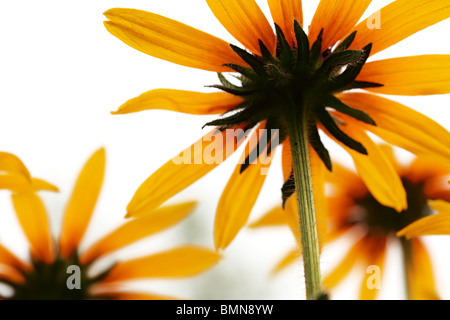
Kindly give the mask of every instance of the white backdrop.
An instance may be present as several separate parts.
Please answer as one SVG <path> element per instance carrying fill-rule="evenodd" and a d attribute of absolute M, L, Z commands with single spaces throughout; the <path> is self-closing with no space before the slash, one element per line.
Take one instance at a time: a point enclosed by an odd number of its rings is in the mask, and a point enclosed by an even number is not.
<path fill-rule="evenodd" d="M 135 8 L 162 14 L 237 44 L 215 18 L 204 0 L 109 0 L 97 1 L 17 0 L 0 2 L 0 150 L 14 153 L 23 160 L 34 176 L 46 179 L 61 188 L 58 194 L 42 193 L 56 232 L 60 229 L 61 216 L 79 170 L 90 155 L 102 145 L 107 149 L 107 168 L 104 186 L 84 246 L 121 222 L 128 202 L 139 185 L 161 165 L 202 136 L 201 126 L 212 117 L 192 116 L 163 111 L 150 111 L 126 115 L 111 115 L 123 102 L 155 87 L 206 91 L 205 85 L 217 83 L 217 76 L 213 73 L 183 67 L 150 57 L 127 46 L 107 32 L 103 25 L 103 12 L 112 7 Z M 192 280 L 174 281 L 150 281 L 136 285 L 166 294 L 197 298 L 231 299 L 296 299 L 305 297 L 301 274 L 293 267 L 272 280 L 267 276 L 271 268 L 293 243 L 289 230 L 242 231 L 226 252 L 220 265 L 209 272 Z M 200 203 L 193 215 L 177 227 L 142 242 L 127 251 L 126 256 L 135 256 L 184 243 L 195 243 L 213 248 L 212 233 L 215 210 L 221 192 L 234 167 L 236 156 L 170 201 L 197 199 Z M 373 59 L 417 54 L 450 53 L 450 19 L 429 28 L 377 55 Z M 0 192 L 0 236 L 3 243 L 26 257 L 25 242 L 13 216 L 8 192 Z M 431 117 L 450 130 L 449 95 L 424 97 L 393 97 L 399 101 Z M 450 298 L 449 252 L 449 237 L 431 237 L 426 239 L 434 258 L 438 287 L 443 297 Z M 389 252 L 388 275 L 383 281 L 382 298 L 398 299 L 403 297 L 400 253 L 394 249 Z M 277 165 L 271 172 L 251 216 L 252 221 L 280 200 L 281 170 Z M 355 298 L 359 285 L 351 279 L 344 283 L 336 293 L 335 298 Z M 328 270 L 343 248 L 336 246 L 325 250 L 323 259 L 324 270 Z M 318 1 L 304 1 L 305 25 L 310 21 Z M 367 12 L 372 13 L 391 1 L 375 0 Z M 333 147 L 332 152 L 338 159 L 349 161 L 342 150 Z M 266 14 L 270 16 L 266 1 L 258 1 Z M 408 161 L 410 154 L 401 151 L 402 160 Z"/>

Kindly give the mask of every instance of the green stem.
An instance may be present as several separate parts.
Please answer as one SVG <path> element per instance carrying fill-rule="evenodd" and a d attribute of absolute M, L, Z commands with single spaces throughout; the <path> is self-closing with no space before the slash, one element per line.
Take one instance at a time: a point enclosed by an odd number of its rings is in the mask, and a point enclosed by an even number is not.
<path fill-rule="evenodd" d="M 402 237 L 401 240 L 401 244 L 403 256 L 404 269 L 405 283 L 405 291 L 407 300 L 411 300 L 409 279 L 411 275 L 409 273 L 409 267 L 407 266 L 410 266 L 412 262 L 412 245 L 411 240 L 408 240 Z"/>
<path fill-rule="evenodd" d="M 318 299 L 323 293 L 321 281 L 320 258 L 315 212 L 309 153 L 308 126 L 308 119 L 305 113 L 299 115 L 294 109 L 291 117 L 287 117 L 289 138 L 290 139 L 293 168 L 296 189 L 298 210 L 301 236 L 302 252 L 304 268 L 306 288 L 306 295 L 308 300 Z"/>

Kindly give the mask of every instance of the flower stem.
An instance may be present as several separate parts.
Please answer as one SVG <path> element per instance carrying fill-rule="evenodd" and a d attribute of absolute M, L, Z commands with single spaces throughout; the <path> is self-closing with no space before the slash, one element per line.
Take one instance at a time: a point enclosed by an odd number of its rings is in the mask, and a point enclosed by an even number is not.
<path fill-rule="evenodd" d="M 320 260 L 318 238 L 317 232 L 312 182 L 309 153 L 308 124 L 308 119 L 304 111 L 299 115 L 294 108 L 292 116 L 287 119 L 288 125 L 288 131 L 291 147 L 292 161 L 296 190 L 301 237 L 302 251 L 306 289 L 306 296 L 308 300 L 314 300 L 319 298 L 323 293 L 321 282 Z"/>

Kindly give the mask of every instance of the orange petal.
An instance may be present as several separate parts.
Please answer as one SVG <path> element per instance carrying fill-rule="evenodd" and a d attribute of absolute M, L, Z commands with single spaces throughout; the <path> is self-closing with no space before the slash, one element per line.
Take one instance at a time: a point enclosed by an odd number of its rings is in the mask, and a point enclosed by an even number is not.
<path fill-rule="evenodd" d="M 29 270 L 31 266 L 23 261 L 17 257 L 11 252 L 6 248 L 4 246 L 0 245 L 0 264 L 6 265 L 10 267 L 25 270 Z"/>
<path fill-rule="evenodd" d="M 276 45 L 276 38 L 270 25 L 263 13 L 255 1 L 256 0 L 206 0 L 211 10 L 219 21 L 228 31 L 231 35 L 248 49 L 254 53 L 260 53 L 260 49 L 258 40 L 262 40 L 271 53 L 275 53 Z"/>
<path fill-rule="evenodd" d="M 226 112 L 243 102 L 242 98 L 223 92 L 206 93 L 166 89 L 158 89 L 149 91 L 139 96 L 128 101 L 119 108 L 116 112 L 112 112 L 112 114 L 124 114 L 142 111 L 144 110 L 161 109 L 198 115 L 221 114 Z"/>
<path fill-rule="evenodd" d="M 55 258 L 55 248 L 45 207 L 39 197 L 33 193 L 19 193 L 11 195 L 13 202 L 17 217 L 26 236 L 30 245 L 33 258 L 46 263 L 52 263 Z"/>
<path fill-rule="evenodd" d="M 365 126 L 366 129 L 371 131 L 387 142 L 391 143 L 432 161 L 437 161 L 448 165 L 450 157 L 450 134 L 446 129 L 427 117 L 403 105 L 385 98 L 376 95 L 361 93 L 340 94 L 338 98 L 351 107 L 364 111 L 371 116 L 377 125 L 373 126 L 369 125 Z"/>
<path fill-rule="evenodd" d="M 440 213 L 450 214 L 450 202 L 441 200 L 435 200 L 431 201 L 428 201 L 428 204 L 431 208 Z"/>
<path fill-rule="evenodd" d="M 400 178 L 388 158 L 376 144 L 371 139 L 364 131 L 359 128 L 360 123 L 353 119 L 342 115 L 342 119 L 344 119 L 345 125 L 340 126 L 342 130 L 354 139 L 362 144 L 366 149 L 369 155 L 364 155 L 349 148 L 343 144 L 336 140 L 352 157 L 356 168 L 360 176 L 373 196 L 382 204 L 393 208 L 399 212 L 407 208 L 406 193 Z M 330 135 L 330 138 L 334 139 L 334 137 Z"/>
<path fill-rule="evenodd" d="M 185 66 L 218 72 L 230 71 L 222 65 L 228 63 L 242 64 L 242 60 L 233 51 L 227 42 L 201 31 L 171 19 L 155 14 L 139 10 L 115 8 L 107 11 L 103 14 L 111 21 L 104 22 L 105 26 L 109 32 L 127 44 L 135 49 L 152 56 Z"/>
<path fill-rule="evenodd" d="M 90 247 L 87 252 L 82 255 L 80 260 L 82 264 L 87 264 L 104 255 L 119 249 L 143 238 L 163 230 L 177 223 L 188 215 L 192 210 L 196 204 L 194 201 L 185 203 L 164 207 L 146 215 L 132 220 L 110 233 Z"/>
<path fill-rule="evenodd" d="M 245 138 L 243 127 L 235 127 L 223 132 L 214 129 L 188 148 L 161 167 L 141 185 L 130 202 L 127 208 L 127 217 L 140 215 L 142 211 L 146 212 L 150 212 L 158 207 L 168 199 L 179 192 L 186 188 L 216 167 L 235 151 Z"/>
<path fill-rule="evenodd" d="M 301 256 L 301 252 L 297 249 L 292 249 L 294 250 L 289 251 L 289 253 L 283 257 L 279 263 L 275 266 L 271 273 L 272 275 L 276 275 L 278 274 L 289 266 L 298 261 Z"/>
<path fill-rule="evenodd" d="M 250 164 L 241 174 L 241 166 L 260 139 L 259 130 L 263 126 L 261 125 L 250 138 L 240 161 L 229 180 L 222 194 L 217 207 L 214 232 L 215 244 L 216 249 L 225 249 L 235 237 L 240 230 L 247 222 L 251 211 L 257 199 L 266 177 L 270 164 L 271 159 L 267 158 L 264 150 L 255 163 Z M 272 155 L 275 151 L 276 150 L 272 150 Z"/>
<path fill-rule="evenodd" d="M 367 88 L 366 90 L 384 94 L 401 95 L 408 95 L 412 96 L 419 95 L 424 95 L 443 94 L 450 93 L 450 55 L 423 55 L 419 56 L 415 56 L 387 59 L 366 63 L 362 69 L 356 80 L 372 82 L 384 85 L 380 87 Z"/>
<path fill-rule="evenodd" d="M 141 258 L 136 259 L 129 261 L 117 263 L 111 270 L 106 278 L 102 282 L 104 283 L 145 278 L 173 278 L 193 276 L 205 271 L 215 265 L 219 260 L 221 256 L 213 251 L 202 248 L 194 247 L 182 247 L 176 249 Z"/>
<path fill-rule="evenodd" d="M 450 165 L 446 165 L 427 160 L 421 157 L 416 157 L 411 163 L 405 174 L 409 181 L 416 183 L 422 183 L 431 179 L 435 179 L 444 178 L 450 174 Z M 448 189 L 448 185 L 446 182 L 446 186 Z"/>
<path fill-rule="evenodd" d="M 311 44 L 315 42 L 321 30 L 323 29 L 322 52 L 336 43 L 349 33 L 359 20 L 370 4 L 372 0 L 348 0 L 344 1 L 328 0 L 321 0 L 311 23 L 309 34 L 309 40 Z"/>
<path fill-rule="evenodd" d="M 25 282 L 25 278 L 22 273 L 15 269 L 8 266 L 0 265 L 0 280 L 5 280 L 14 283 L 18 284 L 22 284 Z"/>
<path fill-rule="evenodd" d="M 296 45 L 296 38 L 294 28 L 294 20 L 297 20 L 303 26 L 302 0 L 268 0 L 268 4 L 270 9 L 273 21 L 280 27 L 284 34 L 288 42 L 292 45 Z"/>
<path fill-rule="evenodd" d="M 91 217 L 102 185 L 105 167 L 105 150 L 102 148 L 95 152 L 86 163 L 81 172 L 78 178 L 67 206 L 64 217 L 60 239 L 59 238 L 60 253 L 62 257 L 67 258 L 76 251 L 89 223 Z"/>
<path fill-rule="evenodd" d="M 268 212 L 264 214 L 261 218 L 254 222 L 249 225 L 250 228 L 255 228 L 271 226 L 283 226 L 287 225 L 287 221 L 284 210 L 282 207 L 277 206 Z"/>
<path fill-rule="evenodd" d="M 368 26 L 368 20 L 374 19 L 371 17 L 363 21 L 356 27 L 357 35 L 351 47 L 358 49 L 362 48 L 369 43 L 373 43 L 371 54 L 379 52 L 393 45 L 415 33 L 449 17 L 450 15 L 450 3 L 446 0 L 417 0 L 413 1 L 409 0 L 396 0 L 380 10 L 379 16 L 381 24 L 380 29 L 370 29 Z"/>
<path fill-rule="evenodd" d="M 340 262 L 323 280 L 323 284 L 326 289 L 333 288 L 339 283 L 349 274 L 351 270 L 359 259 L 361 259 L 365 251 L 366 239 L 362 238 L 355 243 L 345 256 Z"/>
<path fill-rule="evenodd" d="M 360 290 L 360 300 L 375 300 L 378 291 L 381 287 L 381 284 L 379 284 L 380 287 L 371 287 L 376 284 L 372 282 L 381 280 L 381 274 L 379 275 L 380 279 L 370 279 L 375 275 L 371 272 L 367 272 L 369 267 L 377 267 L 382 274 L 384 265 L 386 253 L 386 237 L 378 237 L 374 239 L 370 239 L 370 242 L 366 246 L 366 254 L 364 255 L 365 261 L 365 269 L 364 276 Z"/>
<path fill-rule="evenodd" d="M 410 300 L 439 300 L 439 298 L 435 288 L 435 283 L 433 273 L 433 269 L 428 252 L 423 243 L 418 239 L 412 239 L 411 242 L 412 247 L 411 250 L 411 259 L 407 265 L 407 277 Z"/>

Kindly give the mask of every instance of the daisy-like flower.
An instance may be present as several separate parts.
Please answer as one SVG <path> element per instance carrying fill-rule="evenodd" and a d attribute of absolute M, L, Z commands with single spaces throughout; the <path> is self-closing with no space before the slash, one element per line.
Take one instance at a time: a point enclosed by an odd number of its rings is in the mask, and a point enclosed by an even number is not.
<path fill-rule="evenodd" d="M 361 176 L 376 199 L 382 204 L 403 211 L 407 205 L 405 191 L 392 165 L 365 132 L 370 131 L 387 141 L 419 155 L 444 162 L 450 158 L 450 134 L 433 121 L 407 107 L 376 94 L 413 95 L 445 94 L 450 92 L 450 55 L 426 55 L 367 62 L 370 56 L 392 46 L 407 37 L 450 16 L 450 5 L 447 0 L 397 0 L 381 9 L 382 29 L 369 29 L 368 19 L 357 24 L 372 0 L 321 0 L 312 21 L 307 35 L 303 28 L 302 4 L 300 0 L 267 0 L 276 27 L 272 27 L 254 0 L 205 0 L 217 19 L 245 49 L 227 43 L 213 36 L 178 22 L 153 13 L 131 9 L 111 9 L 104 13 L 108 20 L 104 23 L 108 31 L 130 46 L 149 55 L 185 66 L 219 73 L 220 84 L 211 86 L 222 91 L 206 93 L 166 89 L 152 90 L 126 102 L 114 113 L 122 114 L 152 109 L 162 109 L 201 115 L 222 114 L 221 118 L 205 124 L 216 128 L 183 153 L 189 161 L 180 163 L 179 155 L 168 162 L 143 183 L 127 207 L 128 216 L 136 215 L 142 210 L 152 210 L 209 172 L 219 164 L 204 154 L 211 148 L 224 159 L 245 140 L 245 135 L 234 133 L 255 128 L 268 130 L 264 143 L 258 148 L 247 147 L 240 163 L 232 175 L 222 195 L 217 209 L 215 227 L 215 246 L 219 249 L 226 248 L 245 224 L 266 177 L 261 172 L 271 165 L 264 157 L 274 154 L 279 144 L 292 151 L 284 153 L 288 159 L 284 163 L 290 172 L 282 189 L 284 201 L 296 191 L 305 255 L 315 266 L 319 263 L 310 171 L 318 157 L 330 171 L 332 167 L 329 153 L 323 144 L 318 129 L 322 130 L 350 153 Z M 239 86 L 230 82 L 223 73 L 233 73 L 240 82 Z M 260 156 L 264 161 L 245 161 L 251 155 Z M 202 152 L 195 154 L 198 145 Z"/>
<path fill-rule="evenodd" d="M 442 230 L 448 230 L 448 216 L 446 225 L 442 224 L 450 208 L 450 187 L 447 183 L 450 173 L 450 166 L 438 165 L 417 157 L 408 167 L 395 165 L 407 193 L 408 209 L 398 213 L 392 208 L 383 205 L 372 195 L 359 177 L 351 171 L 336 164 L 333 174 L 327 176 L 331 191 L 327 198 L 327 212 L 325 221 L 326 226 L 322 226 L 323 243 L 328 244 L 344 235 L 348 238 L 354 239 L 355 242 L 337 265 L 324 279 L 324 287 L 332 288 L 342 281 L 355 267 L 363 273 L 360 292 L 360 299 L 375 299 L 378 289 L 373 282 L 373 270 L 368 268 L 375 266 L 380 271 L 379 278 L 383 276 L 386 252 L 388 246 L 401 245 L 405 267 L 407 294 L 409 299 L 438 299 L 435 288 L 431 261 L 423 241 L 419 238 L 408 240 L 395 235 L 417 236 L 427 234 L 426 227 L 437 227 L 440 222 Z M 276 208 L 252 224 L 252 228 L 267 226 L 282 225 L 288 222 L 286 214 L 280 208 Z M 293 249 L 275 267 L 274 272 L 279 272 L 296 261 L 300 254 L 298 249 Z M 384 153 L 396 163 L 391 149 L 386 147 Z M 433 208 L 441 213 L 433 215 Z"/>
<path fill-rule="evenodd" d="M 100 273 L 92 274 L 93 263 L 99 263 L 100 259 L 139 240 L 163 230 L 181 221 L 191 212 L 195 204 L 191 202 L 168 206 L 149 212 L 141 212 L 140 216 L 126 223 L 109 233 L 81 253 L 79 247 L 89 223 L 102 185 L 105 165 L 105 151 L 101 149 L 92 155 L 81 171 L 67 206 L 59 240 L 55 242 L 50 230 L 48 217 L 44 205 L 37 194 L 29 190 L 16 190 L 12 198 L 18 220 L 29 243 L 30 259 L 26 261 L 19 258 L 4 246 L 0 245 L 0 282 L 9 285 L 13 290 L 13 295 L 2 299 L 49 299 L 53 300 L 74 299 L 170 299 L 162 295 L 130 291 L 124 287 L 125 281 L 140 279 L 189 277 L 200 273 L 216 264 L 220 257 L 216 252 L 196 246 L 186 246 L 126 261 L 117 261 L 111 266 L 105 267 Z"/>

